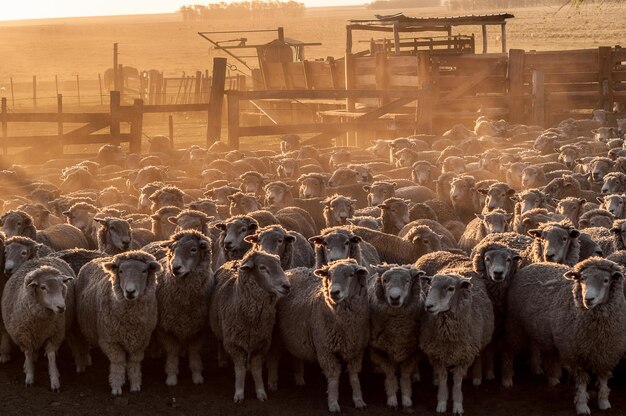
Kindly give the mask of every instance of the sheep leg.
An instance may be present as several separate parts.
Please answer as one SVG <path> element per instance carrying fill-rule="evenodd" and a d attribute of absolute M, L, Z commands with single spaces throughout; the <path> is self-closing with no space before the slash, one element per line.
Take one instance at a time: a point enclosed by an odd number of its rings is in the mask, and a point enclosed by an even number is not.
<path fill-rule="evenodd" d="M 263 356 L 257 353 L 252 356 L 250 362 L 250 370 L 254 381 L 257 399 L 260 401 L 264 401 L 267 400 L 267 394 L 265 390 L 262 371 L 263 363 Z"/>
<path fill-rule="evenodd" d="M 349 375 L 350 382 L 352 390 L 353 400 L 354 404 L 357 409 L 362 409 L 366 408 L 366 404 L 363 399 L 361 386 L 359 376 L 361 370 L 362 364 L 362 356 L 358 355 L 360 356 L 356 359 L 348 362 L 347 367 Z M 397 379 L 396 384 L 395 390 L 397 391 Z M 395 373 L 394 376 L 395 379 Z M 394 394 L 395 397 L 395 391 Z"/>
<path fill-rule="evenodd" d="M 452 397 L 453 403 L 453 414 L 463 414 L 464 411 L 463 406 L 463 400 L 462 385 L 463 379 L 467 371 L 467 367 L 456 366 L 452 371 L 453 381 Z"/>
<path fill-rule="evenodd" d="M 575 396 L 574 401 L 576 407 L 576 411 L 578 415 L 587 415 L 592 414 L 588 405 L 589 395 L 587 391 L 587 386 L 589 381 L 589 377 L 587 373 L 583 370 L 578 368 L 572 370 L 576 386 L 576 392 Z M 600 395 L 597 397 L 600 398 Z"/>
<path fill-rule="evenodd" d="M 401 365 L 400 370 L 400 388 L 402 401 L 402 405 L 404 408 L 408 408 L 412 407 L 412 383 L 411 376 L 415 373 L 417 366 L 416 360 L 412 360 L 411 364 L 406 362 Z"/>
<path fill-rule="evenodd" d="M 541 365 L 542 363 L 542 359 L 540 350 L 535 346 L 531 345 L 530 352 L 530 364 L 531 372 L 535 375 L 543 375 L 543 370 Z"/>
<path fill-rule="evenodd" d="M 26 376 L 25 379 L 25 383 L 26 387 L 34 385 L 34 369 L 35 351 L 26 350 L 28 351 L 24 351 L 25 357 L 24 368 L 24 372 Z"/>
<path fill-rule="evenodd" d="M 318 361 L 327 379 L 327 399 L 329 412 L 334 413 L 339 413 L 341 410 L 338 401 L 339 378 L 341 373 L 341 364 L 335 356 L 330 354 L 326 354 L 324 355 L 318 356 Z"/>
<path fill-rule="evenodd" d="M 445 413 L 447 410 L 447 402 L 449 394 L 448 390 L 447 381 L 448 376 L 446 367 L 439 364 L 433 368 L 433 373 L 434 373 L 438 383 L 437 404 L 436 413 Z"/>
<path fill-rule="evenodd" d="M 477 387 L 481 385 L 482 381 L 482 357 L 480 353 L 475 359 L 473 364 L 472 365 L 472 384 Z"/>
<path fill-rule="evenodd" d="M 294 357 L 292 361 L 294 376 L 294 381 L 296 386 L 304 386 L 305 384 L 304 373 L 304 361 L 296 358 Z"/>
<path fill-rule="evenodd" d="M 241 403 L 244 399 L 244 394 L 246 371 L 246 355 L 245 351 L 238 349 L 240 348 L 233 347 L 230 352 L 230 355 L 232 359 L 234 364 L 235 378 L 235 386 L 234 403 Z"/>
<path fill-rule="evenodd" d="M 483 362 L 485 377 L 486 380 L 491 381 L 495 380 L 495 353 L 496 347 L 494 342 L 491 342 L 485 349 L 483 353 Z"/>
<path fill-rule="evenodd" d="M 0 339 L 0 363 L 3 364 L 8 363 L 11 359 L 11 341 L 10 337 L 4 328 L 2 328 Z"/>
<path fill-rule="evenodd" d="M 273 342 L 269 352 L 266 358 L 266 362 L 268 373 L 268 387 L 269 391 L 277 391 L 278 387 L 278 370 L 280 358 L 280 352 L 275 347 Z"/>
<path fill-rule="evenodd" d="M 126 353 L 120 346 L 115 344 L 101 341 L 99 344 L 101 349 L 110 361 L 109 382 L 111 389 L 112 396 L 118 396 L 122 394 L 122 387 L 125 382 L 126 370 Z"/>
<path fill-rule="evenodd" d="M 376 349 L 372 348 L 370 351 L 370 358 L 378 372 L 384 373 L 385 377 L 385 391 L 387 399 L 387 407 L 397 408 L 398 404 L 397 394 L 398 390 L 398 380 L 396 374 L 396 368 L 389 361 L 386 357 L 379 353 Z"/>
<path fill-rule="evenodd" d="M 77 373 L 81 373 L 85 372 L 87 366 L 91 366 L 91 358 L 89 352 L 89 345 L 82 335 L 82 334 L 75 333 L 75 328 L 68 334 L 67 338 L 68 344 L 71 350 L 73 355 Z"/>
<path fill-rule="evenodd" d="M 608 386 L 608 381 L 611 375 L 610 372 L 598 376 L 598 383 L 599 387 L 598 394 L 598 408 L 601 410 L 607 410 L 611 408 L 609 400 L 609 396 L 610 390 Z"/>
<path fill-rule="evenodd" d="M 505 387 L 513 387 L 514 365 L 514 359 L 518 352 L 523 350 L 527 344 L 527 340 L 521 327 L 512 319 L 507 319 L 505 323 L 505 334 L 503 340 L 501 351 L 502 376 L 502 385 Z"/>
<path fill-rule="evenodd" d="M 203 368 L 203 364 L 201 356 L 201 350 L 203 343 L 202 337 L 189 344 L 188 348 L 189 354 L 189 365 L 192 375 L 192 380 L 194 384 L 198 385 L 204 383 L 204 379 L 202 375 Z"/>
<path fill-rule="evenodd" d="M 142 378 L 141 367 L 141 363 L 144 357 L 144 350 L 135 352 L 129 354 L 127 368 L 128 373 L 128 377 L 130 384 L 130 392 L 138 392 L 141 390 Z"/>
<path fill-rule="evenodd" d="M 166 386 L 176 386 L 178 381 L 177 378 L 179 371 L 179 364 L 181 347 L 178 341 L 171 336 L 160 331 L 158 335 L 162 345 L 166 352 L 166 360 L 165 364 L 166 382 Z"/>
<path fill-rule="evenodd" d="M 51 389 L 56 392 L 60 392 L 60 376 L 56 360 L 56 353 L 58 349 L 58 345 L 53 345 L 49 343 L 46 346 L 46 353 L 48 361 L 48 370 L 50 379 Z"/>
<path fill-rule="evenodd" d="M 543 354 L 544 358 L 544 363 L 546 370 L 546 374 L 548 378 L 548 382 L 549 386 L 555 386 L 560 383 L 560 379 L 562 375 L 562 367 L 557 352 L 548 353 Z"/>
<path fill-rule="evenodd" d="M 217 348 L 217 354 L 218 368 L 224 368 L 228 367 L 228 354 L 224 348 L 222 342 L 218 341 Z"/>

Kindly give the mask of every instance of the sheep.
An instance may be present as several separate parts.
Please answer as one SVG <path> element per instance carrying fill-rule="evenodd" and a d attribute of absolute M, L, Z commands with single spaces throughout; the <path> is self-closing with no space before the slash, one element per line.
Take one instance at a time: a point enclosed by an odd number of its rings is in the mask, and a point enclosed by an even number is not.
<path fill-rule="evenodd" d="M 411 266 L 381 265 L 375 267 L 377 274 L 368 281 L 368 289 L 370 324 L 370 335 L 368 347 L 370 360 L 379 371 L 385 374 L 385 391 L 387 398 L 387 406 L 394 408 L 398 406 L 397 392 L 398 388 L 398 380 L 396 373 L 399 369 L 402 407 L 406 409 L 412 407 L 412 386 L 411 377 L 417 367 L 418 333 L 419 318 L 422 312 L 422 298 L 420 278 L 426 273 Z"/>
<path fill-rule="evenodd" d="M 528 248 L 529 257 L 535 262 L 553 262 L 573 266 L 579 261 L 581 248 L 580 237 L 581 233 L 567 220 L 559 222 L 551 222 L 543 224 L 537 229 L 528 230 L 529 235 L 534 238 L 532 246 Z"/>
<path fill-rule="evenodd" d="M 281 137 L 280 148 L 282 153 L 286 153 L 298 150 L 301 148 L 300 142 L 301 138 L 296 134 L 288 134 Z"/>
<path fill-rule="evenodd" d="M 248 235 L 243 240 L 253 245 L 251 250 L 258 251 L 263 251 L 272 254 L 278 255 L 281 261 L 281 266 L 283 270 L 287 270 L 298 267 L 312 267 L 315 263 L 315 254 L 310 244 L 302 234 L 292 231 L 286 231 L 281 225 L 274 225 L 258 229 L 255 234 Z"/>
<path fill-rule="evenodd" d="M 93 220 L 98 223 L 97 238 L 98 250 L 109 255 L 115 255 L 133 249 L 139 248 L 136 242 L 133 241 L 129 220 L 110 217 L 101 218 L 97 217 Z"/>
<path fill-rule="evenodd" d="M 589 414 L 587 386 L 589 379 L 587 371 L 591 371 L 598 376 L 598 406 L 601 410 L 610 409 L 608 381 L 614 368 L 620 360 L 626 347 L 626 334 L 623 329 L 626 324 L 626 316 L 624 312 L 623 273 L 621 266 L 611 261 L 599 258 L 591 258 L 577 264 L 571 269 L 565 266 L 550 264 L 536 264 L 520 269 L 510 286 L 507 304 L 507 317 L 503 355 L 503 386 L 512 386 L 512 360 L 524 345 L 526 339 L 541 352 L 542 359 L 548 364 L 548 374 L 550 385 L 558 384 L 560 373 L 560 363 L 566 366 L 575 380 L 576 392 L 574 400 L 577 414 Z M 537 316 L 541 316 L 542 324 L 537 326 Z"/>
<path fill-rule="evenodd" d="M 423 203 L 417 203 L 415 204 L 410 204 L 409 209 L 409 220 L 412 221 L 420 219 L 429 219 L 434 221 L 438 221 L 438 216 L 435 210 L 429 204 Z M 428 200 L 429 203 L 434 200 Z"/>
<path fill-rule="evenodd" d="M 596 201 L 596 193 L 592 191 L 583 190 L 579 181 L 573 175 L 563 175 L 562 177 L 553 179 L 543 188 L 543 192 L 550 197 L 557 200 L 564 199 L 568 197 L 572 197 L 584 199 L 588 201 Z"/>
<path fill-rule="evenodd" d="M 346 225 L 348 219 L 353 217 L 354 213 L 356 200 L 345 196 L 334 194 L 336 195 L 331 196 L 320 202 L 324 205 L 323 214 L 325 219 L 326 227 L 331 227 L 341 225 Z"/>
<path fill-rule="evenodd" d="M 227 196 L 230 205 L 229 210 L 231 216 L 240 215 L 244 215 L 261 209 L 261 204 L 257 197 L 253 194 L 248 194 L 240 192 Z"/>
<path fill-rule="evenodd" d="M 77 276 L 82 267 L 86 264 L 92 260 L 100 258 L 107 257 L 105 253 L 93 250 L 77 249 L 69 249 L 52 253 L 48 256 L 58 258 L 64 261 L 69 265 Z"/>
<path fill-rule="evenodd" d="M 579 221 L 579 228 L 584 229 L 590 227 L 603 227 L 609 229 L 612 225 L 615 218 L 613 214 L 606 210 L 602 209 L 595 209 L 586 212 L 580 216 Z"/>
<path fill-rule="evenodd" d="M 467 253 L 470 253 L 471 251 L 486 235 L 494 233 L 502 233 L 510 231 L 510 227 L 509 223 L 513 214 L 508 213 L 500 209 L 495 210 L 485 214 L 476 214 L 476 218 L 469 223 L 459 242 L 459 247 Z"/>
<path fill-rule="evenodd" d="M 302 175 L 296 180 L 299 185 L 299 197 L 304 199 L 315 198 L 322 198 L 326 197 L 326 188 L 329 178 L 327 174 L 315 173 L 311 173 Z"/>
<path fill-rule="evenodd" d="M 44 205 L 40 204 L 24 204 L 17 207 L 17 211 L 22 211 L 28 214 L 32 217 L 34 226 L 39 230 L 42 230 L 48 228 L 52 225 L 61 224 L 63 221 L 59 218 L 53 215 Z"/>
<path fill-rule="evenodd" d="M 315 268 L 319 268 L 334 261 L 351 258 L 356 260 L 358 264 L 372 270 L 371 266 L 380 263 L 380 259 L 376 248 L 372 245 L 353 233 L 350 228 L 342 227 L 333 227 L 322 230 L 321 235 L 310 238 L 309 242 L 314 245 L 315 261 Z"/>
<path fill-rule="evenodd" d="M 413 243 L 415 248 L 415 255 L 419 258 L 424 255 L 432 252 L 445 251 L 454 251 L 459 250 L 454 246 L 450 246 L 446 243 L 447 238 L 438 234 L 426 225 L 418 225 L 411 228 L 402 238 L 404 240 Z"/>
<path fill-rule="evenodd" d="M 406 200 L 398 198 L 387 198 L 383 203 L 377 206 L 381 209 L 381 215 L 383 227 L 383 232 L 390 234 L 396 235 L 410 222 L 409 215 L 409 208 L 408 203 Z"/>
<path fill-rule="evenodd" d="M 386 199 L 390 198 L 395 197 L 395 192 L 397 185 L 395 182 L 385 181 L 376 181 L 369 185 L 364 185 L 363 188 L 367 193 L 367 198 L 368 206 L 377 206 L 383 203 Z"/>
<path fill-rule="evenodd" d="M 150 209 L 153 214 L 159 209 L 166 206 L 173 206 L 181 208 L 184 208 L 184 195 L 182 191 L 176 187 L 172 186 L 166 186 L 155 191 L 149 198 L 152 203 Z"/>
<path fill-rule="evenodd" d="M 505 183 L 499 182 L 493 184 L 486 189 L 482 187 L 476 190 L 481 194 L 486 195 L 485 202 L 482 211 L 484 214 L 500 208 L 506 212 L 513 212 L 514 204 L 511 198 L 515 194 L 515 190 L 511 188 Z"/>
<path fill-rule="evenodd" d="M 311 274 L 311 270 L 302 268 L 286 272 L 291 286 L 291 295 L 280 300 L 277 306 L 277 328 L 280 339 L 285 348 L 297 361 L 317 361 L 327 379 L 328 392 L 327 396 L 328 410 L 333 413 L 341 412 L 338 401 L 339 379 L 343 361 L 348 370 L 354 404 L 357 409 L 364 409 L 366 405 L 363 399 L 359 378 L 363 354 L 369 339 L 369 321 L 367 287 L 368 271 L 352 259 L 336 261 L 317 269 Z M 303 367 L 300 363 L 295 374 L 298 386 L 304 384 Z M 273 375 L 271 383 L 276 381 L 276 362 L 272 361 L 274 369 L 269 372 Z"/>
<path fill-rule="evenodd" d="M 574 225 L 578 225 L 579 218 L 586 210 L 587 205 L 587 201 L 584 199 L 572 197 L 568 197 L 559 200 L 556 207 L 555 212 L 560 215 L 564 216 L 571 221 Z"/>
<path fill-rule="evenodd" d="M 547 197 L 547 195 L 538 189 L 528 189 L 513 195 L 511 198 L 516 201 L 514 209 L 515 216 L 520 215 L 535 208 L 545 208 L 550 210 L 554 210 L 553 200 Z"/>
<path fill-rule="evenodd" d="M 139 392 L 141 388 L 141 362 L 153 332 L 157 325 L 156 273 L 161 271 L 161 266 L 154 257 L 142 251 L 130 251 L 106 258 L 91 261 L 80 270 L 75 283 L 77 321 L 84 337 L 81 356 L 77 371 L 82 373 L 89 361 L 87 344 L 99 346 L 110 362 L 109 382 L 112 395 L 117 396 L 121 395 L 126 373 L 130 382 L 130 392 Z"/>
<path fill-rule="evenodd" d="M 239 189 L 245 193 L 252 193 L 261 196 L 263 188 L 267 179 L 267 177 L 258 172 L 254 171 L 249 171 L 238 177 L 237 181 L 241 182 Z"/>
<path fill-rule="evenodd" d="M 554 221 L 564 217 L 552 214 L 546 209 L 542 208 L 535 208 L 524 213 L 520 216 L 515 216 L 513 224 L 513 231 L 523 235 L 528 235 L 529 230 L 539 227 L 543 223 Z"/>
<path fill-rule="evenodd" d="M 445 251 L 436 251 L 434 252 L 422 255 L 414 264 L 417 269 L 422 270 L 429 276 L 432 276 L 436 274 L 441 270 L 446 269 L 468 269 L 472 267 L 472 262 L 470 258 L 463 254 L 452 253 Z"/>
<path fill-rule="evenodd" d="M 442 243 L 447 246 L 451 248 L 456 248 L 457 246 L 456 240 L 450 231 L 449 231 L 442 225 L 439 222 L 427 219 L 421 219 L 412 221 L 403 227 L 398 234 L 399 237 L 404 238 L 409 232 L 413 227 L 423 225 L 427 226 L 442 237 Z"/>
<path fill-rule="evenodd" d="M 375 230 L 382 231 L 382 220 L 379 216 L 378 218 L 371 216 L 359 216 L 352 218 L 348 219 L 349 224 L 356 226 L 359 226 Z"/>
<path fill-rule="evenodd" d="M 224 186 L 214 187 L 206 191 L 204 195 L 216 201 L 218 205 L 229 205 L 230 201 L 228 197 L 235 194 L 240 191 L 236 188 L 231 186 L 225 185 Z"/>
<path fill-rule="evenodd" d="M 611 172 L 604 175 L 603 180 L 602 178 L 603 183 L 600 191 L 604 194 L 613 194 L 622 193 L 626 192 L 626 174 L 621 172 Z"/>
<path fill-rule="evenodd" d="M 481 212 L 481 206 L 478 200 L 478 192 L 474 189 L 476 182 L 473 176 L 462 176 L 461 177 L 457 177 L 452 180 L 449 196 L 455 211 L 463 222 L 467 223 L 473 219 L 475 214 Z"/>
<path fill-rule="evenodd" d="M 610 231 L 613 236 L 613 244 L 612 248 L 614 252 L 615 251 L 626 250 L 626 220 L 620 219 L 615 220 L 610 230 Z"/>
<path fill-rule="evenodd" d="M 419 346 L 431 363 L 438 386 L 437 403 L 437 413 L 446 412 L 448 397 L 448 368 L 452 372 L 453 378 L 452 400 L 454 414 L 463 414 L 462 381 L 469 367 L 476 360 L 474 367 L 473 384 L 479 385 L 480 357 L 481 351 L 490 343 L 494 329 L 494 317 L 492 304 L 481 281 L 477 280 L 472 282 L 457 274 L 438 274 L 432 277 L 422 277 L 422 281 L 427 284 L 427 294 L 424 302 L 425 310 L 420 323 Z"/>
<path fill-rule="evenodd" d="M 97 189 L 100 187 L 91 172 L 86 168 L 78 168 L 66 174 L 62 182 L 58 188 L 65 193 L 67 193 L 89 189 Z"/>
<path fill-rule="evenodd" d="M 610 159 L 605 157 L 594 157 L 588 164 L 588 172 L 590 172 L 590 177 L 591 181 L 596 182 L 602 181 L 605 175 L 612 171 L 614 162 Z"/>
<path fill-rule="evenodd" d="M 157 339 L 167 353 L 165 368 L 166 376 L 166 385 L 173 386 L 178 382 L 179 355 L 186 348 L 189 355 L 189 364 L 194 384 L 202 384 L 204 380 L 202 374 L 202 360 L 200 354 L 209 317 L 209 305 L 208 300 L 215 284 L 212 266 L 211 242 L 207 237 L 196 231 L 187 230 L 178 233 L 162 245 L 167 248 L 167 257 L 160 261 L 162 271 L 156 274 L 156 295 L 158 306 L 158 319 L 155 334 Z"/>
<path fill-rule="evenodd" d="M 163 187 L 163 182 L 167 179 L 167 175 L 165 169 L 160 167 L 154 166 L 148 166 L 141 168 L 137 173 L 131 173 L 127 182 L 127 188 L 132 189 L 140 189 L 143 193 L 143 188 L 150 184 L 155 183 L 161 183 Z"/>
<path fill-rule="evenodd" d="M 44 245 L 37 242 L 27 237 L 19 236 L 16 236 L 6 239 L 4 244 L 5 248 L 4 253 L 4 262 L 3 266 L 5 276 L 11 276 L 23 264 L 29 260 L 40 257 L 44 257 L 52 253 L 50 249 Z"/>
<path fill-rule="evenodd" d="M 416 183 L 423 186 L 430 186 L 440 174 L 439 168 L 435 165 L 427 161 L 417 161 L 412 165 L 411 169 L 411 180 Z"/>
<path fill-rule="evenodd" d="M 624 218 L 626 215 L 626 211 L 624 208 L 624 204 L 626 201 L 626 195 L 622 194 L 616 195 L 607 195 L 603 197 L 598 197 L 597 200 L 600 204 L 600 208 L 608 211 L 616 217 L 614 218 Z"/>
<path fill-rule="evenodd" d="M 251 248 L 251 244 L 245 241 L 245 237 L 256 232 L 259 227 L 259 223 L 253 218 L 249 216 L 235 216 L 224 222 L 214 224 L 221 232 L 219 239 L 219 245 L 224 254 L 225 260 L 232 260 L 241 259 L 247 251 Z"/>
<path fill-rule="evenodd" d="M 235 369 L 235 386 L 234 403 L 240 403 L 244 398 L 244 389 L 246 370 L 250 370 L 254 380 L 257 399 L 264 402 L 267 398 L 262 376 L 262 366 L 264 358 L 270 348 L 276 315 L 276 304 L 279 298 L 285 297 L 290 291 L 292 285 L 286 278 L 278 256 L 259 251 L 250 251 L 241 259 L 224 264 L 215 274 L 216 285 L 210 299 L 210 327 L 225 350 L 233 360 Z"/>

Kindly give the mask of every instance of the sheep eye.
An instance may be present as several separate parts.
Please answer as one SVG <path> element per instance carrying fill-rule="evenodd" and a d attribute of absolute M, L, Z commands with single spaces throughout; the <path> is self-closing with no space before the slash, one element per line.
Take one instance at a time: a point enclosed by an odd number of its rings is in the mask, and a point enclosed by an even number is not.
<path fill-rule="evenodd" d="M 607 278 L 604 279 L 604 284 L 608 284 L 609 283 L 609 279 Z"/>
<path fill-rule="evenodd" d="M 20 226 L 22 225 L 22 222 L 18 222 L 17 225 Z"/>
<path fill-rule="evenodd" d="M 21 254 L 21 256 L 26 256 L 28 254 L 27 251 L 22 251 Z"/>
<path fill-rule="evenodd" d="M 197 249 L 195 248 L 193 248 L 189 251 L 193 254 L 195 254 L 197 251 Z"/>
<path fill-rule="evenodd" d="M 283 242 L 283 240 L 281 239 L 277 241 L 279 242 L 277 243 L 282 244 Z"/>
<path fill-rule="evenodd" d="M 448 292 L 452 292 L 456 289 L 455 288 L 451 286 L 447 288 Z"/>
<path fill-rule="evenodd" d="M 486 262 L 490 262 L 492 260 L 488 257 L 486 257 L 485 260 Z"/>
<path fill-rule="evenodd" d="M 43 291 L 47 291 L 47 287 L 44 285 L 40 285 L 39 288 Z"/>
<path fill-rule="evenodd" d="M 426 240 L 422 240 L 424 241 L 424 244 L 430 245 L 430 241 Z"/>
<path fill-rule="evenodd" d="M 564 242 L 567 241 L 567 237 L 563 237 L 563 240 Z"/>

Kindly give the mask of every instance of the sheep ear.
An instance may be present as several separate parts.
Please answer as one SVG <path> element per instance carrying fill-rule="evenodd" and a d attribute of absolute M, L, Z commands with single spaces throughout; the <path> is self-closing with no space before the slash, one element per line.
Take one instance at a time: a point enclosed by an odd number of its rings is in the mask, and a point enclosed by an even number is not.
<path fill-rule="evenodd" d="M 596 197 L 597 202 L 601 203 L 601 205 L 604 201 L 604 198 L 602 197 Z"/>
<path fill-rule="evenodd" d="M 328 277 L 329 276 L 329 272 L 328 268 L 319 268 L 321 269 L 317 269 L 312 273 L 316 276 L 323 279 Z"/>
<path fill-rule="evenodd" d="M 433 277 L 431 276 L 424 275 L 420 277 L 420 282 L 423 284 L 430 286 L 430 285 L 432 282 Z"/>
<path fill-rule="evenodd" d="M 577 229 L 573 229 L 569 231 L 569 234 L 570 238 L 578 238 L 580 235 L 580 231 L 577 230 Z"/>
<path fill-rule="evenodd" d="M 168 222 L 172 224 L 177 225 L 178 221 L 179 220 L 175 217 L 173 216 L 169 216 L 171 217 L 168 217 Z"/>
<path fill-rule="evenodd" d="M 92 219 L 102 225 L 107 225 L 108 221 L 107 220 L 102 218 L 95 217 Z"/>
<path fill-rule="evenodd" d="M 487 195 L 488 193 L 488 189 L 482 188 L 476 190 L 483 195 Z"/>
<path fill-rule="evenodd" d="M 114 273 L 116 272 L 118 268 L 118 264 L 114 261 L 110 262 L 103 263 L 102 267 L 106 270 L 112 273 Z"/>
<path fill-rule="evenodd" d="M 356 268 L 355 273 L 359 283 L 362 287 L 366 287 L 367 283 L 367 278 L 369 277 L 369 273 L 367 269 L 364 267 L 360 266 Z"/>
<path fill-rule="evenodd" d="M 296 237 L 292 235 L 289 235 L 285 236 L 285 241 L 288 243 L 292 244 L 296 241 Z"/>
<path fill-rule="evenodd" d="M 380 276 L 386 272 L 386 271 L 390 270 L 391 266 L 385 263 L 383 264 L 375 265 L 371 265 L 371 266 L 375 273 L 376 273 Z"/>
<path fill-rule="evenodd" d="M 610 229 L 610 232 L 614 234 L 620 234 L 620 228 L 618 227 L 614 227 Z"/>
<path fill-rule="evenodd" d="M 481 219 L 479 220 L 484 220 L 485 218 L 486 217 L 482 214 L 475 214 L 476 218 Z"/>
<path fill-rule="evenodd" d="M 254 244 L 258 243 L 259 239 L 259 238 L 258 234 L 252 234 L 245 237 L 244 236 L 244 241 L 249 243 Z"/>
<path fill-rule="evenodd" d="M 415 279 L 420 279 L 426 275 L 427 274 L 423 271 L 422 270 L 411 267 L 410 269 L 409 267 L 409 272 L 412 278 Z"/>
<path fill-rule="evenodd" d="M 369 193 L 371 189 L 371 186 L 367 185 L 363 186 L 362 188 L 364 191 Z"/>
<path fill-rule="evenodd" d="M 320 235 L 316 236 L 314 236 L 309 238 L 308 241 L 312 244 L 317 244 L 322 245 L 324 242 L 324 237 Z"/>
<path fill-rule="evenodd" d="M 516 191 L 514 189 L 510 189 L 506 191 L 506 195 L 510 197 L 514 196 L 516 193 Z"/>
<path fill-rule="evenodd" d="M 528 235 L 535 238 L 541 238 L 542 234 L 542 230 L 540 229 L 532 229 L 527 231 Z"/>
<path fill-rule="evenodd" d="M 522 261 L 522 257 L 519 255 L 514 255 L 512 259 L 513 262 L 518 262 Z"/>
<path fill-rule="evenodd" d="M 203 250 L 205 250 L 210 247 L 210 243 L 209 241 L 205 239 L 201 239 L 199 242 L 199 247 Z"/>
<path fill-rule="evenodd" d="M 222 231 L 226 231 L 227 227 L 228 226 L 225 223 L 221 222 L 215 224 L 216 225 L 214 226 Z"/>
<path fill-rule="evenodd" d="M 150 261 L 149 263 L 148 261 L 148 272 L 150 273 L 154 273 L 162 271 L 162 267 L 159 262 L 154 261 Z"/>
<path fill-rule="evenodd" d="M 170 249 L 174 246 L 175 242 L 170 240 L 166 241 L 165 241 L 159 244 L 159 246 L 163 248 Z"/>
<path fill-rule="evenodd" d="M 62 281 L 63 283 L 67 283 L 75 279 L 73 278 L 75 277 L 69 276 L 62 276 Z"/>
<path fill-rule="evenodd" d="M 255 232 L 258 228 L 258 224 L 256 223 L 251 223 L 250 225 L 249 223 L 248 230 L 251 232 Z"/>
<path fill-rule="evenodd" d="M 361 242 L 362 240 L 362 238 L 358 236 L 354 236 L 350 238 L 350 242 L 353 244 L 357 244 Z"/>
<path fill-rule="evenodd" d="M 616 282 L 621 280 L 625 276 L 620 272 L 615 272 L 611 275 L 611 279 Z"/>
<path fill-rule="evenodd" d="M 572 270 L 567 272 L 563 275 L 566 279 L 571 280 L 577 281 L 580 279 L 581 275 L 579 272 L 576 272 Z"/>
<path fill-rule="evenodd" d="M 462 280 L 460 284 L 460 288 L 463 289 L 470 289 L 472 287 L 472 283 L 468 280 Z"/>
<path fill-rule="evenodd" d="M 381 205 L 376 206 L 382 210 L 384 210 L 388 208 L 388 206 L 384 204 L 379 204 Z"/>

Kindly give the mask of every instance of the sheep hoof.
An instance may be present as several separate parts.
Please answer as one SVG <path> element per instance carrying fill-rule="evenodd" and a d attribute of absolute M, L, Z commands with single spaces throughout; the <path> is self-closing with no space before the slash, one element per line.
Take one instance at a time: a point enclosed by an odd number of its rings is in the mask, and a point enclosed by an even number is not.
<path fill-rule="evenodd" d="M 589 415 L 591 414 L 591 410 L 590 409 L 586 403 L 576 404 L 576 411 L 577 415 Z"/>
<path fill-rule="evenodd" d="M 453 414 L 458 415 L 460 415 L 464 413 L 463 404 L 460 402 L 453 402 Z"/>
<path fill-rule="evenodd" d="M 560 382 L 559 378 L 554 377 L 550 377 L 549 379 L 548 377 L 548 384 L 551 388 L 552 387 L 556 386 L 560 384 Z"/>
<path fill-rule="evenodd" d="M 133 385 L 131 384 L 130 388 L 130 392 L 132 393 L 136 393 L 141 391 L 141 385 Z"/>
<path fill-rule="evenodd" d="M 366 404 L 361 397 L 354 397 L 353 399 L 354 405 L 356 409 L 364 409 L 368 406 Z"/>
<path fill-rule="evenodd" d="M 598 399 L 598 408 L 601 410 L 607 410 L 611 408 L 611 407 L 610 403 L 608 399 Z"/>
<path fill-rule="evenodd" d="M 176 386 L 177 384 L 177 375 L 168 375 L 166 379 L 166 385 L 169 386 Z"/>
<path fill-rule="evenodd" d="M 76 372 L 79 373 L 84 373 L 86 371 L 86 367 L 84 366 L 76 366 Z"/>
<path fill-rule="evenodd" d="M 387 399 L 387 406 L 395 409 L 396 408 L 398 407 L 398 401 L 396 396 L 394 394 L 393 396 L 389 396 Z"/>
<path fill-rule="evenodd" d="M 479 378 L 474 378 L 472 381 L 473 386 L 477 387 L 481 385 L 482 384 L 482 380 Z"/>
<path fill-rule="evenodd" d="M 402 396 L 402 405 L 405 409 L 408 408 L 412 407 L 413 403 L 411 398 L 406 396 Z"/>
<path fill-rule="evenodd" d="M 268 390 L 272 392 L 276 392 L 278 389 L 278 387 L 277 382 L 273 381 L 268 381 Z"/>
<path fill-rule="evenodd" d="M 513 385 L 513 380 L 511 379 L 503 379 L 502 382 L 503 387 L 508 388 L 512 387 Z"/>
<path fill-rule="evenodd" d="M 5 364 L 10 362 L 11 358 L 10 354 L 0 354 L 0 364 Z"/>
<path fill-rule="evenodd" d="M 303 377 L 296 377 L 295 380 L 295 385 L 298 386 L 303 386 L 305 385 L 305 381 Z"/>
<path fill-rule="evenodd" d="M 114 396 L 121 396 L 122 394 L 122 388 L 120 387 L 114 387 L 113 389 L 112 387 L 111 394 Z"/>
<path fill-rule="evenodd" d="M 338 413 L 341 411 L 338 402 L 334 402 L 330 403 L 329 401 L 328 408 L 330 413 Z"/>
<path fill-rule="evenodd" d="M 257 399 L 262 402 L 266 400 L 267 400 L 268 397 L 267 394 L 264 389 L 260 389 L 256 391 L 256 393 Z"/>
<path fill-rule="evenodd" d="M 201 373 L 193 373 L 192 376 L 192 382 L 196 385 L 200 385 L 204 383 L 204 379 Z"/>
<path fill-rule="evenodd" d="M 244 392 L 242 391 L 236 391 L 234 397 L 234 403 L 241 403 L 244 399 Z"/>
<path fill-rule="evenodd" d="M 413 375 L 412 380 L 412 381 L 417 383 L 421 382 L 421 375 L 419 371 L 418 371 Z"/>
<path fill-rule="evenodd" d="M 60 382 L 57 378 L 56 380 L 51 380 L 51 390 L 54 392 L 60 392 Z"/>
<path fill-rule="evenodd" d="M 447 410 L 447 402 L 445 401 L 439 401 L 437 405 L 436 412 L 439 413 L 445 413 Z"/>
<path fill-rule="evenodd" d="M 27 374 L 26 377 L 25 381 L 25 385 L 28 387 L 32 386 L 34 383 L 34 374 Z"/>

